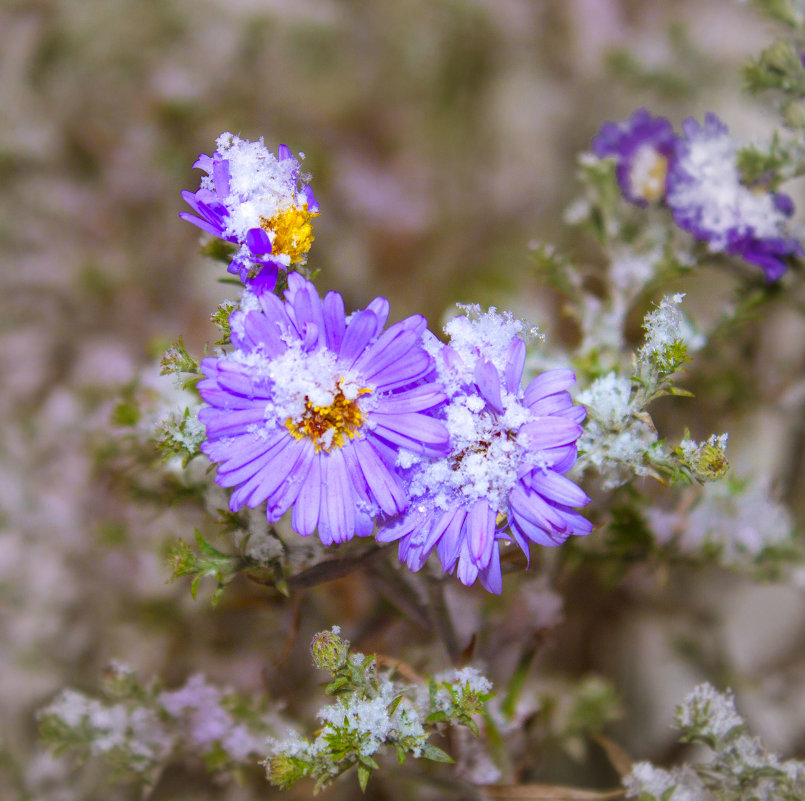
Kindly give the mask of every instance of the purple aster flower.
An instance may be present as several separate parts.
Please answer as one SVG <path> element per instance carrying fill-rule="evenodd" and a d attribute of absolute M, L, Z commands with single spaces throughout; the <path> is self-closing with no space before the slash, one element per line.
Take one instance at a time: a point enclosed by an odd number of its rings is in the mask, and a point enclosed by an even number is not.
<path fill-rule="evenodd" d="M 438 384 L 422 380 L 432 371 L 433 361 L 420 342 L 427 322 L 416 314 L 383 330 L 390 307 L 385 299 L 377 297 L 368 307 L 345 318 L 342 296 L 331 291 L 321 300 L 314 286 L 296 273 L 290 273 L 284 302 L 272 293 L 248 296 L 254 308 L 235 311 L 230 318 L 233 352 L 201 362 L 205 377 L 197 386 L 207 405 L 198 413 L 208 436 L 201 449 L 218 467 L 216 483 L 234 489 L 229 503 L 233 511 L 267 502 L 267 520 L 274 522 L 293 506 L 292 527 L 304 537 L 317 530 L 324 545 L 372 534 L 374 517 L 401 513 L 407 505 L 406 491 L 393 466 L 400 452 L 432 457 L 446 451 L 448 436 L 444 423 L 425 413 L 444 401 L 445 394 Z"/>
<path fill-rule="evenodd" d="M 449 399 L 439 412 L 450 434 L 450 453 L 434 457 L 404 452 L 397 458 L 412 501 L 407 511 L 376 533 L 379 542 L 399 541 L 399 557 L 413 570 L 419 570 L 435 547 L 445 571 L 457 570 L 458 578 L 467 586 L 479 579 L 488 590 L 500 594 L 502 585 L 498 540 L 513 540 L 529 555 L 529 542 L 557 547 L 572 535 L 587 535 L 593 526 L 573 509 L 590 501 L 584 492 L 564 475 L 576 461 L 576 442 L 582 431 L 585 408 L 574 406 L 567 389 L 576 380 L 571 370 L 553 370 L 536 377 L 525 390 L 520 387 L 526 352 L 525 342 L 517 335 L 525 328 L 520 321 L 491 309 L 488 313 L 456 317 L 444 328 L 451 338 L 448 346 L 433 338 L 425 344 L 435 358 L 437 376 Z"/>
<path fill-rule="evenodd" d="M 644 108 L 640 108 L 626 121 L 619 123 L 608 122 L 603 125 L 599 133 L 592 141 L 593 152 L 600 158 L 611 157 L 616 158 L 616 176 L 624 197 L 631 202 L 641 206 L 660 201 L 666 194 L 666 177 L 670 158 L 674 150 L 676 137 L 669 121 L 662 117 L 654 117 Z"/>
<path fill-rule="evenodd" d="M 319 214 L 319 207 L 314 195 L 301 172 L 300 164 L 286 145 L 280 145 L 276 156 L 265 147 L 262 138 L 254 143 L 229 133 L 224 133 L 216 141 L 217 148 L 213 156 L 202 154 L 193 166 L 207 172 L 196 192 L 183 191 L 182 196 L 196 214 L 182 212 L 179 216 L 209 233 L 240 246 L 229 266 L 229 272 L 240 276 L 244 283 L 251 282 L 258 270 L 262 277 L 255 290 L 270 291 L 275 287 L 278 270 L 304 262 L 313 241 L 311 219 Z"/>
<path fill-rule="evenodd" d="M 739 256 L 763 269 L 768 281 L 776 280 L 786 271 L 788 258 L 803 256 L 803 249 L 797 239 L 785 235 L 785 221 L 794 212 L 794 205 L 789 196 L 755 187 L 751 188 L 742 183 L 737 160 L 739 145 L 729 134 L 726 126 L 715 114 L 707 114 L 703 126 L 691 117 L 683 123 L 684 138 L 678 140 L 668 175 L 668 191 L 666 200 L 678 225 L 698 239 L 707 243 L 710 250 Z"/>

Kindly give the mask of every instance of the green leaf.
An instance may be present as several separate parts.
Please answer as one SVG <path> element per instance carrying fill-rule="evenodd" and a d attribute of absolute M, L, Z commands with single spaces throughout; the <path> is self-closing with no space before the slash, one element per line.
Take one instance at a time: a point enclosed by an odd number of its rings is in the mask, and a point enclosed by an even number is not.
<path fill-rule="evenodd" d="M 358 764 L 358 779 L 361 791 L 365 792 L 369 779 L 371 775 L 371 770 L 367 768 L 362 764 Z"/>
<path fill-rule="evenodd" d="M 693 393 L 687 390 L 675 386 L 671 386 L 667 388 L 667 394 L 672 396 L 687 397 L 696 397 Z"/>
<path fill-rule="evenodd" d="M 335 694 L 342 688 L 349 683 L 349 679 L 344 676 L 340 676 L 331 682 L 327 684 L 324 690 L 326 694 L 330 695 Z"/>
<path fill-rule="evenodd" d="M 359 758 L 359 762 L 366 767 L 371 770 L 378 770 L 380 766 L 378 764 L 371 756 L 367 755 L 360 755 Z"/>
<path fill-rule="evenodd" d="M 387 712 L 389 716 L 392 716 L 395 712 L 403 698 L 403 695 L 399 695 L 391 702 L 387 708 Z"/>
<path fill-rule="evenodd" d="M 441 749 L 427 742 L 422 749 L 421 756 L 432 761 L 448 763 L 453 763 L 454 761 L 451 756 Z"/>

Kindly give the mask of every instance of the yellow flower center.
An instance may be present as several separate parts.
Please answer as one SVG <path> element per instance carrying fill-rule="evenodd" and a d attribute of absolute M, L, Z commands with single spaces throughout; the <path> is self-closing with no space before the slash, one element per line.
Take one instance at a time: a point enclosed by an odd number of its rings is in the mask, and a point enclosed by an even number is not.
<path fill-rule="evenodd" d="M 291 206 L 269 218 L 261 217 L 261 227 L 267 232 L 273 232 L 272 251 L 274 255 L 288 255 L 292 264 L 304 261 L 306 256 L 312 245 L 314 238 L 312 230 L 311 219 L 320 213 L 308 211 L 307 206 L 300 208 Z"/>
<path fill-rule="evenodd" d="M 665 188 L 668 169 L 668 159 L 664 156 L 657 154 L 653 164 L 647 171 L 640 189 L 645 200 L 651 203 L 661 200 L 665 194 Z"/>
<path fill-rule="evenodd" d="M 286 428 L 297 440 L 307 437 L 314 442 L 316 452 L 329 452 L 334 448 L 341 448 L 349 439 L 353 439 L 364 422 L 364 416 L 357 404 L 356 399 L 347 399 L 340 387 L 333 401 L 329 406 L 315 406 L 306 396 L 305 403 L 305 411 L 297 421 L 289 417 L 285 423 Z M 372 393 L 368 388 L 359 389 L 359 396 Z"/>

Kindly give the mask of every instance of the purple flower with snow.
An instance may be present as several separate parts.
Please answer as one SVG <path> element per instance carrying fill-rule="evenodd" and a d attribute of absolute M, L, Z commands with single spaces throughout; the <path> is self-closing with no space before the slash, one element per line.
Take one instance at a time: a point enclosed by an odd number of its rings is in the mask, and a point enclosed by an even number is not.
<path fill-rule="evenodd" d="M 372 534 L 374 517 L 397 515 L 407 507 L 406 492 L 394 466 L 400 452 L 432 457 L 447 451 L 448 433 L 443 423 L 426 413 L 444 401 L 446 395 L 438 384 L 423 380 L 433 369 L 433 359 L 421 345 L 426 319 L 416 314 L 383 330 L 389 311 L 388 301 L 378 297 L 368 307 L 345 318 L 342 296 L 331 291 L 321 300 L 314 286 L 296 273 L 290 273 L 284 302 L 272 293 L 243 295 L 254 308 L 242 308 L 230 316 L 232 351 L 224 357 L 204 359 L 201 366 L 206 377 L 197 386 L 206 406 L 198 413 L 208 436 L 200 449 L 219 466 L 216 481 L 223 487 L 235 487 L 229 503 L 233 511 L 267 502 L 267 520 L 274 522 L 293 506 L 292 527 L 304 537 L 317 530 L 324 545 Z"/>
<path fill-rule="evenodd" d="M 484 314 L 474 309 L 471 316 L 457 316 L 444 327 L 451 340 L 446 346 L 433 337 L 425 345 L 435 358 L 437 377 L 447 396 L 447 404 L 438 411 L 450 434 L 450 452 L 436 457 L 404 452 L 397 458 L 412 502 L 407 511 L 376 533 L 378 542 L 399 541 L 399 557 L 413 570 L 419 570 L 435 547 L 445 571 L 457 570 L 458 579 L 469 586 L 479 579 L 486 589 L 500 594 L 502 584 L 498 539 L 513 540 L 529 555 L 529 541 L 546 546 L 559 546 L 571 535 L 587 535 L 593 526 L 573 509 L 590 501 L 584 492 L 564 475 L 576 461 L 576 444 L 586 410 L 574 405 L 567 390 L 576 380 L 571 370 L 551 370 L 537 377 L 524 390 L 520 387 L 526 352 L 525 342 L 518 336 L 525 326 L 509 314 L 499 314 L 493 309 Z"/>
<path fill-rule="evenodd" d="M 635 111 L 629 119 L 620 123 L 606 122 L 592 142 L 593 151 L 599 158 L 612 157 L 616 159 L 616 176 L 624 197 L 632 203 L 642 206 L 662 200 L 666 192 L 666 178 L 670 158 L 674 150 L 676 137 L 669 121 L 662 117 L 653 117 L 644 107 Z"/>
<path fill-rule="evenodd" d="M 313 241 L 311 219 L 319 214 L 319 206 L 297 159 L 286 145 L 280 145 L 276 156 L 265 147 L 262 139 L 252 142 L 227 132 L 218 137 L 213 156 L 202 154 L 193 166 L 207 172 L 196 192 L 183 191 L 182 196 L 196 214 L 181 212 L 179 216 L 210 234 L 240 246 L 227 269 L 259 292 L 273 290 L 279 269 L 304 263 Z"/>
<path fill-rule="evenodd" d="M 668 190 L 666 201 L 678 225 L 698 239 L 707 243 L 710 250 L 739 256 L 761 267 L 769 281 L 779 279 L 787 268 L 787 259 L 803 256 L 803 249 L 797 239 L 786 235 L 785 222 L 794 212 L 793 203 L 788 195 L 748 187 L 742 183 L 737 160 L 739 145 L 729 134 L 726 126 L 716 115 L 708 113 L 703 126 L 691 117 L 683 123 L 684 138 L 678 140 L 668 176 Z"/>

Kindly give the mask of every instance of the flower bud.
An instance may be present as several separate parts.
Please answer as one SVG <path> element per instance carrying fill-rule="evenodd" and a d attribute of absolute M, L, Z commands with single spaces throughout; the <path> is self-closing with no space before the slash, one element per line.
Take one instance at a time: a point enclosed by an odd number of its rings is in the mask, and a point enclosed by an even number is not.
<path fill-rule="evenodd" d="M 330 671 L 335 672 L 346 663 L 349 643 L 340 637 L 338 626 L 331 630 L 319 632 L 314 637 L 311 643 L 311 651 L 313 660 L 316 667 Z"/>
<path fill-rule="evenodd" d="M 298 759 L 293 757 L 286 753 L 280 752 L 266 761 L 266 775 L 271 784 L 285 790 L 305 775 L 305 765 Z"/>

